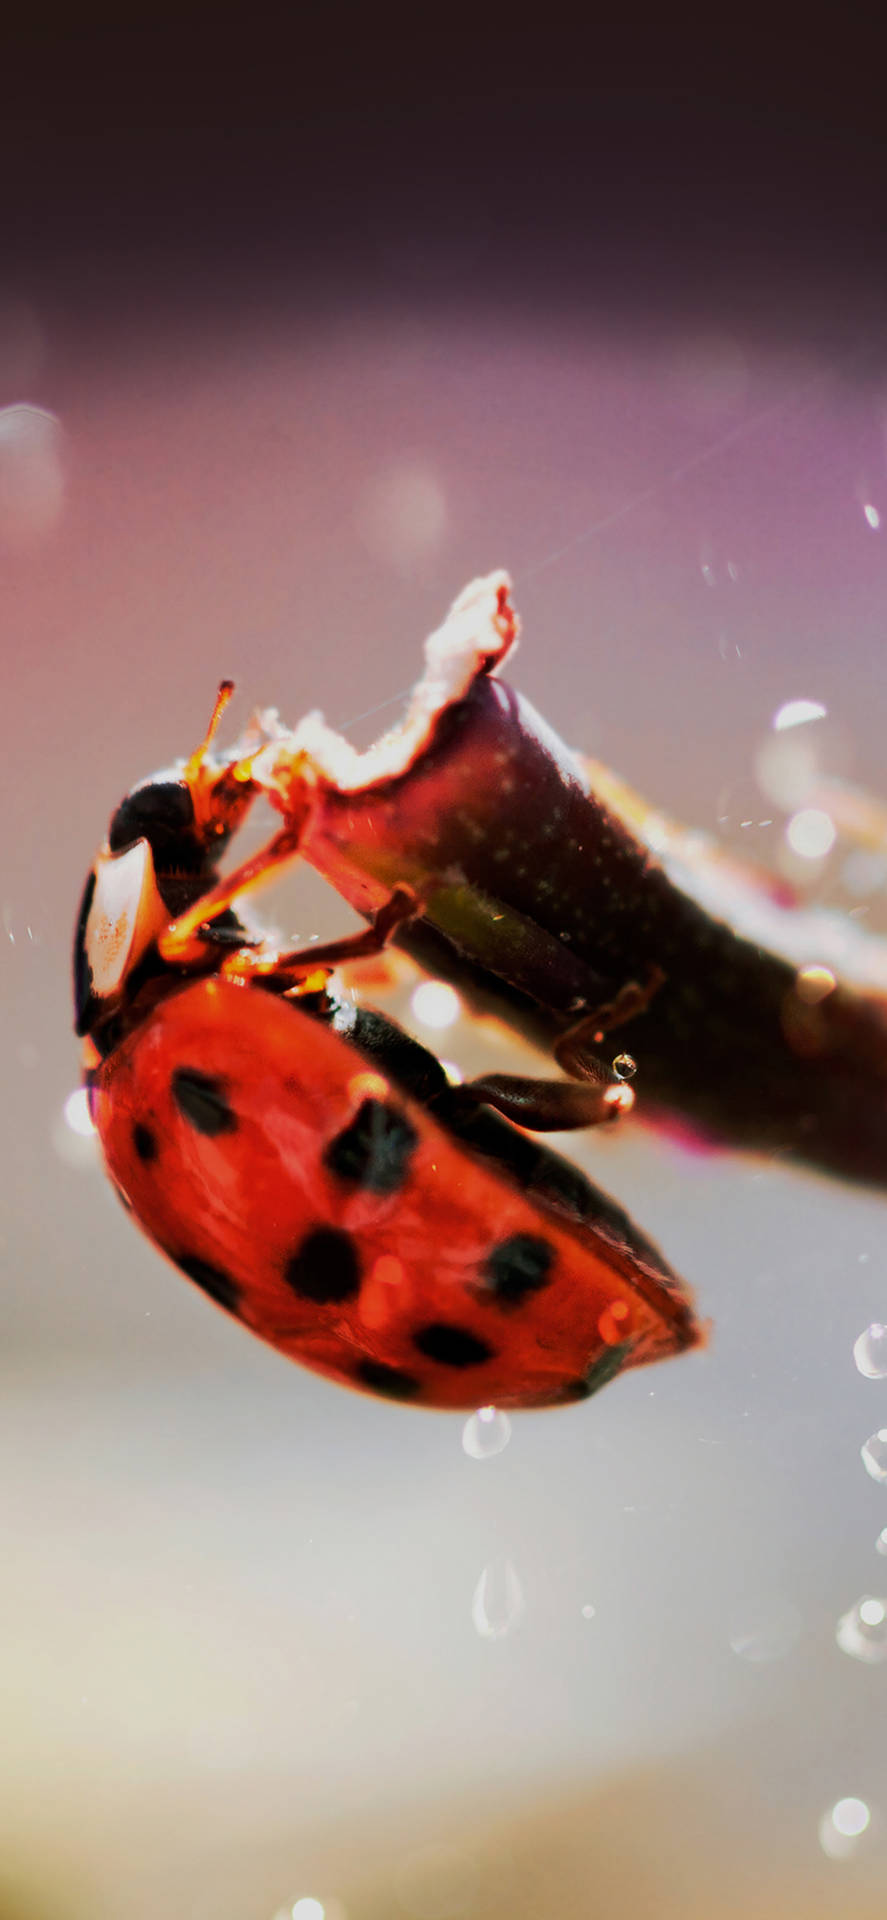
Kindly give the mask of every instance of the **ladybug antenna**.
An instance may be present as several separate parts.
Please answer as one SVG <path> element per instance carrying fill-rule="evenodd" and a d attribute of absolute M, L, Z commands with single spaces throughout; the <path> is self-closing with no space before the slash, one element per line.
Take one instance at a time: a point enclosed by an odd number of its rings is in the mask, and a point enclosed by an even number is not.
<path fill-rule="evenodd" d="M 186 763 L 182 777 L 189 785 L 196 777 L 206 757 L 224 713 L 235 690 L 234 680 L 225 679 L 220 684 L 206 734 L 200 745 L 192 754 Z"/>

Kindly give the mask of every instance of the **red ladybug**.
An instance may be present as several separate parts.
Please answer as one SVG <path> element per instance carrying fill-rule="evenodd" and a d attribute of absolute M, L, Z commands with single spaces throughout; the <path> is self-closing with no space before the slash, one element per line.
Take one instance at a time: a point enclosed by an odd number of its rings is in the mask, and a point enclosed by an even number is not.
<path fill-rule="evenodd" d="M 216 760 L 208 748 L 231 687 L 224 683 L 207 740 L 188 762 L 137 787 L 118 807 L 83 894 L 73 951 L 77 1031 L 86 1038 L 86 1081 L 108 1171 L 125 1204 L 154 1243 L 212 1299 L 281 1351 L 343 1384 L 434 1408 L 538 1407 L 582 1400 L 621 1370 L 691 1347 L 701 1339 L 689 1295 L 653 1245 L 575 1168 L 523 1131 L 589 1124 L 630 1105 L 630 1094 L 611 1073 L 574 1081 L 533 1081 L 506 1075 L 453 1087 L 439 1061 L 387 1018 L 337 995 L 328 976 L 333 962 L 376 950 L 416 906 L 400 889 L 367 932 L 308 952 L 283 953 L 241 922 L 233 902 L 297 851 L 303 825 L 292 817 L 267 846 L 222 880 L 216 863 L 256 794 L 249 755 Z"/>

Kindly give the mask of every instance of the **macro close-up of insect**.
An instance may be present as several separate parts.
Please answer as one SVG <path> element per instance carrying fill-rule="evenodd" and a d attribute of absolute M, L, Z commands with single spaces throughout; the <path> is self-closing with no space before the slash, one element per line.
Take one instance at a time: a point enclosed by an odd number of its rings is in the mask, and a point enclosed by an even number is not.
<path fill-rule="evenodd" d="M 321 8 L 262 18 L 182 4 L 14 25 L 3 122 L 4 272 L 0 296 L 0 546 L 9 715 L 2 856 L 3 1302 L 0 1916 L 4 1920 L 785 1920 L 882 1920 L 887 1853 L 882 1691 L 887 1663 L 887 792 L 883 758 L 887 592 L 887 394 L 879 67 L 843 120 L 831 72 L 816 104 L 796 35 L 780 83 L 775 35 L 754 59 L 743 27 L 709 80 L 675 27 L 588 20 L 587 45 L 515 20 L 465 35 L 443 15 L 397 30 Z"/>
<path fill-rule="evenodd" d="M 789 1149 L 847 1175 L 882 1181 L 887 1062 L 887 994 L 840 983 L 827 968 L 765 949 L 698 904 L 587 779 L 584 766 L 496 676 L 517 637 L 505 574 L 472 583 L 428 645 L 426 671 L 402 724 L 362 757 L 313 717 L 288 736 L 272 716 L 266 743 L 217 759 L 211 743 L 233 688 L 223 682 L 207 742 L 179 766 L 137 786 L 118 808 L 83 895 L 74 954 L 77 1031 L 87 1039 L 87 1085 L 109 1172 L 125 1203 L 163 1251 L 212 1298 L 281 1350 L 347 1384 L 438 1407 L 554 1405 L 586 1397 L 624 1368 L 697 1344 L 700 1334 L 687 1290 L 624 1213 L 565 1162 L 526 1136 L 612 1122 L 633 1105 L 633 1055 L 606 1064 L 597 1051 L 613 1028 L 637 1024 L 642 1043 L 642 1099 L 722 1142 Z M 439 1061 L 398 1026 L 328 985 L 330 967 L 379 952 L 394 937 L 551 1050 L 572 1079 L 495 1075 L 451 1086 Z M 368 932 L 286 953 L 238 918 L 238 901 L 299 855 L 311 860 L 370 921 Z M 286 821 L 266 846 L 223 878 L 218 863 L 258 793 L 270 797 Z M 793 910 L 785 905 L 770 916 L 791 945 Z"/>
<path fill-rule="evenodd" d="M 326 985 L 329 965 L 369 953 L 417 911 L 416 895 L 396 882 L 366 935 L 286 954 L 255 935 L 235 915 L 240 897 L 297 851 L 313 809 L 310 790 L 298 825 L 295 793 L 287 792 L 288 826 L 230 877 L 219 879 L 217 862 L 259 787 L 261 753 L 215 763 L 208 743 L 179 768 L 135 788 L 116 811 L 83 895 L 74 955 L 77 1029 L 85 1037 L 91 1108 L 110 1174 L 125 1203 L 159 1246 L 211 1297 L 283 1351 L 346 1383 L 393 1397 L 446 1407 L 554 1405 L 585 1398 L 622 1369 L 692 1345 L 700 1338 L 688 1295 L 659 1253 L 578 1170 L 527 1138 L 527 1132 L 612 1123 L 634 1097 L 619 1072 L 584 1054 L 571 1080 L 495 1075 L 452 1087 L 435 1057 L 382 1015 L 345 1001 Z"/>

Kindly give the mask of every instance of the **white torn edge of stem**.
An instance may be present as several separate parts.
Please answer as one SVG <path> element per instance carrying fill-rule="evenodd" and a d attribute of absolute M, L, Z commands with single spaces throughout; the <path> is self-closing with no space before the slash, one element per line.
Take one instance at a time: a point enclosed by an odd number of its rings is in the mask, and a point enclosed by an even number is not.
<path fill-rule="evenodd" d="M 510 600 L 511 577 L 502 569 L 473 580 L 455 600 L 443 624 L 425 640 L 425 673 L 415 688 L 402 721 L 362 752 L 326 724 L 321 713 L 312 711 L 294 729 L 273 740 L 255 762 L 252 773 L 260 785 L 273 786 L 290 772 L 293 754 L 305 753 L 316 771 L 339 791 L 353 792 L 405 773 L 427 746 L 440 714 L 464 695 L 480 673 L 495 673 L 517 644 L 519 624 Z"/>

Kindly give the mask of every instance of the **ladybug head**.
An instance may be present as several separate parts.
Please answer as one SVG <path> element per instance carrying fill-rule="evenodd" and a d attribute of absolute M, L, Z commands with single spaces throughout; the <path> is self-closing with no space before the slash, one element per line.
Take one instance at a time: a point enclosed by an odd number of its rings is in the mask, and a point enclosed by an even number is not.
<path fill-rule="evenodd" d="M 150 845 L 155 870 L 158 875 L 201 871 L 205 864 L 207 847 L 198 827 L 192 790 L 181 774 L 172 769 L 168 774 L 159 775 L 134 788 L 118 806 L 111 820 L 108 833 L 108 850 L 113 855 L 121 853 L 142 838 Z"/>
<path fill-rule="evenodd" d="M 114 810 L 105 846 L 100 850 L 86 883 L 77 922 L 74 953 L 75 1024 L 78 1034 L 88 1034 L 110 1012 L 118 1008 L 137 967 L 150 966 L 151 951 L 158 934 L 216 883 L 218 861 L 256 794 L 244 762 L 234 757 L 220 763 L 209 757 L 209 745 L 234 686 L 225 681 L 220 689 L 208 735 L 189 760 L 136 786 Z"/>
<path fill-rule="evenodd" d="M 217 864 L 253 795 L 248 783 L 233 783 L 230 768 L 204 760 L 195 775 L 189 775 L 188 766 L 170 769 L 136 786 L 115 809 L 108 831 L 107 854 L 114 860 L 143 842 L 147 846 L 158 893 L 171 919 L 193 903 L 215 881 Z"/>

